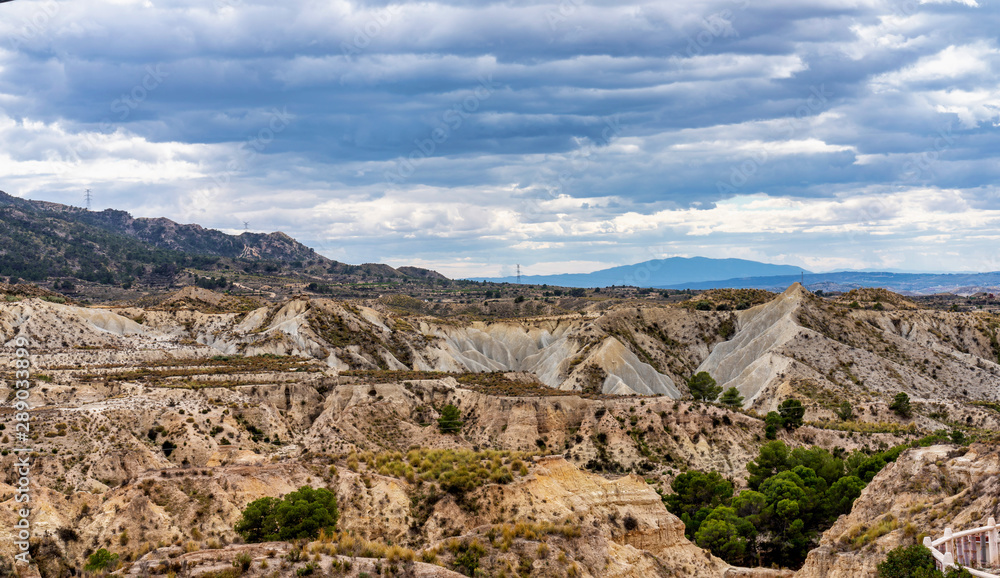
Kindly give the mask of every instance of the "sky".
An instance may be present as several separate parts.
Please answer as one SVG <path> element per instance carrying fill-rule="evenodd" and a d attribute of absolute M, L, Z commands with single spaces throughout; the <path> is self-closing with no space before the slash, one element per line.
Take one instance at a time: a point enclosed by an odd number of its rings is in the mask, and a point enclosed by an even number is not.
<path fill-rule="evenodd" d="M 1000 270 L 1000 2 L 981 0 L 693 0 L 684 2 L 603 0 L 386 2 L 213 0 L 160 2 L 128 0 L 18 0 L 0 5 L 0 189 L 12 195 L 82 206 L 89 187 L 95 210 L 111 208 L 239 233 L 284 231 L 332 259 L 350 263 L 377 262 L 433 268 L 451 277 L 507 275 L 519 264 L 524 274 L 582 272 L 669 256 L 734 257 L 801 266 L 807 269 Z"/>

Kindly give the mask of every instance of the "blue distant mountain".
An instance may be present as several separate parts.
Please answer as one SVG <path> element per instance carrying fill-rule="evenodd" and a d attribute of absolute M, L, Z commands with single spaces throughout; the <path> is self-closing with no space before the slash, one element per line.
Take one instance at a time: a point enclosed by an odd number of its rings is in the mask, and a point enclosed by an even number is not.
<path fill-rule="evenodd" d="M 583 274 L 531 275 L 522 275 L 521 284 L 545 284 L 563 287 L 606 287 L 620 285 L 647 287 L 677 286 L 687 283 L 700 283 L 718 280 L 748 277 L 797 276 L 811 272 L 795 266 L 770 264 L 740 259 L 716 259 L 700 257 L 687 258 L 674 257 L 665 259 L 653 260 L 636 264 L 616 267 Z M 516 277 L 509 276 L 497 278 L 472 278 L 478 281 L 515 283 Z"/>
<path fill-rule="evenodd" d="M 700 290 L 718 288 L 752 288 L 782 291 L 794 282 L 803 281 L 806 288 L 812 290 L 843 291 L 863 287 L 880 287 L 904 294 L 921 295 L 940 293 L 950 293 L 966 295 L 982 292 L 1000 292 L 1000 272 L 968 273 L 903 273 L 860 271 L 842 271 L 830 273 L 751 277 L 735 278 L 724 280 L 711 280 L 693 283 L 675 283 L 658 285 L 657 288 Z"/>

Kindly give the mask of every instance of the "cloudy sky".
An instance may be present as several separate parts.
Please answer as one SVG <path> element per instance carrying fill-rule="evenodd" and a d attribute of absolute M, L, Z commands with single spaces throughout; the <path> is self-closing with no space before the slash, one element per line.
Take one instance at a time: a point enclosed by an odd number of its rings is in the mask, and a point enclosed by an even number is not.
<path fill-rule="evenodd" d="M 247 220 L 254 231 L 285 231 L 336 260 L 429 266 L 451 276 L 507 274 L 518 262 L 527 274 L 579 272 L 673 255 L 747 258 L 814 269 L 1000 270 L 1000 8 L 995 0 L 755 0 L 498 2 L 457 0 L 399 3 L 322 0 L 172 0 L 17 0 L 0 7 L 0 190 L 23 197 L 82 205 L 84 188 L 94 190 L 95 210 L 109 207 L 237 232 Z"/>

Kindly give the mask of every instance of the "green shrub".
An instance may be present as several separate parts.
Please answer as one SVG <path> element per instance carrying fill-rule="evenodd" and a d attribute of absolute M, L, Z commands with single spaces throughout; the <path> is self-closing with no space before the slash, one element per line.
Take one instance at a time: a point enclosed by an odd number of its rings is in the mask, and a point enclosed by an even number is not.
<path fill-rule="evenodd" d="M 457 433 L 461 430 L 463 423 L 460 418 L 461 416 L 459 408 L 448 403 L 441 411 L 441 416 L 438 420 L 438 426 L 441 432 L 446 434 Z"/>
<path fill-rule="evenodd" d="M 690 378 L 687 382 L 688 387 L 691 394 L 696 400 L 713 401 L 722 393 L 722 387 L 717 385 L 715 380 L 708 372 L 699 372 Z"/>
<path fill-rule="evenodd" d="M 252 558 L 249 554 L 244 552 L 236 556 L 233 560 L 233 566 L 241 570 L 242 573 L 245 573 L 250 567 L 252 563 Z"/>
<path fill-rule="evenodd" d="M 89 556 L 83 570 L 90 572 L 99 572 L 109 570 L 113 570 L 117 564 L 119 559 L 119 555 L 111 553 L 108 550 L 101 548 Z"/>
<path fill-rule="evenodd" d="M 854 416 L 853 412 L 853 408 L 850 402 L 844 400 L 840 405 L 835 412 L 838 418 L 842 421 L 846 422 L 852 420 Z"/>
<path fill-rule="evenodd" d="M 234 529 L 249 543 L 303 539 L 316 539 L 322 529 L 328 533 L 335 530 L 339 515 L 336 496 L 328 490 L 303 486 L 298 490 L 287 495 L 282 499 L 267 497 L 251 502 L 244 510 L 240 519 Z"/>
<path fill-rule="evenodd" d="M 888 408 L 901 417 L 906 418 L 910 418 L 912 415 L 912 409 L 908 395 L 905 393 L 901 392 L 896 394 L 892 403 Z"/>
<path fill-rule="evenodd" d="M 725 405 L 733 407 L 741 407 L 744 399 L 736 387 L 731 387 L 723 393 L 720 402 Z"/>
<path fill-rule="evenodd" d="M 934 559 L 929 549 L 919 543 L 909 546 L 900 546 L 888 552 L 885 560 L 877 566 L 878 578 L 930 578 L 943 576 L 940 572 L 936 570 Z"/>
<path fill-rule="evenodd" d="M 803 418 L 805 413 L 805 409 L 800 401 L 794 398 L 790 398 L 783 401 L 780 405 L 778 411 L 782 419 L 782 424 L 785 429 L 790 430 L 794 430 L 803 425 Z"/>
<path fill-rule="evenodd" d="M 782 426 L 783 422 L 781 415 L 777 412 L 771 411 L 765 417 L 765 437 L 769 440 L 776 440 L 778 429 Z"/>

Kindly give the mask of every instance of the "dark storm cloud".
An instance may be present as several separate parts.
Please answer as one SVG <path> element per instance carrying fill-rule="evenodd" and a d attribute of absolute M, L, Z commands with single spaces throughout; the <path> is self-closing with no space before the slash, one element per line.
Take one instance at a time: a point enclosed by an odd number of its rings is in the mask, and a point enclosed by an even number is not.
<path fill-rule="evenodd" d="M 634 262 L 657 233 L 664 252 L 715 251 L 743 235 L 755 235 L 747 256 L 808 263 L 833 262 L 777 249 L 790 232 L 745 231 L 731 224 L 688 228 L 669 215 L 715 216 L 723 223 L 748 207 L 740 198 L 788 200 L 759 209 L 778 220 L 788 203 L 811 202 L 828 209 L 798 223 L 798 233 L 830 237 L 851 224 L 842 218 L 875 194 L 935 195 L 945 201 L 913 203 L 932 213 L 958 206 L 995 210 L 998 142 L 998 7 L 984 3 L 888 1 L 768 2 L 491 2 L 377 3 L 224 0 L 164 4 L 125 0 L 89 3 L 23 0 L 4 6 L 0 27 L 0 131 L 9 145 L 0 186 L 11 192 L 70 202 L 82 186 L 100 187 L 113 206 L 232 228 L 245 218 L 298 235 L 349 261 L 396 259 L 444 263 L 469 250 L 468 263 L 499 265 L 491 255 L 505 247 L 525 247 L 539 263 L 566 260 L 583 246 L 593 262 Z M 912 239 L 927 238 L 923 216 L 886 212 L 883 216 Z M 289 200 L 280 211 L 271 210 L 276 195 Z M 838 244 L 817 241 L 814 251 Z"/>

